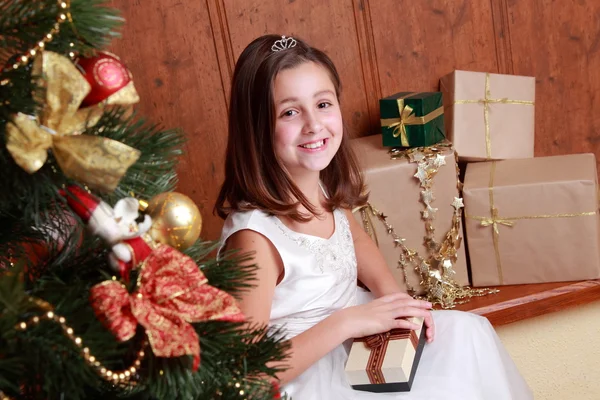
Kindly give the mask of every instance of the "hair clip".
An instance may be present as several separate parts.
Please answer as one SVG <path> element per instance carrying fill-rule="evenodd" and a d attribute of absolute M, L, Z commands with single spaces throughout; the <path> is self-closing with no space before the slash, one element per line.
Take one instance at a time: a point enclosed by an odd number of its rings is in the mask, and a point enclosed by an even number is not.
<path fill-rule="evenodd" d="M 276 52 L 291 48 L 296 46 L 296 40 L 291 37 L 286 38 L 285 36 L 282 36 L 282 39 L 278 40 L 272 45 L 271 50 L 274 52 Z"/>

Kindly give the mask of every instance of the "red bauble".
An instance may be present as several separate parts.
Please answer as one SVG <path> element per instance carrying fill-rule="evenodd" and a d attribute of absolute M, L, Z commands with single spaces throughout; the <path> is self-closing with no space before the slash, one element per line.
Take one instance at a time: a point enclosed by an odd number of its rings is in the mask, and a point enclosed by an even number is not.
<path fill-rule="evenodd" d="M 87 58 L 80 58 L 77 63 L 80 70 L 91 86 L 91 90 L 82 103 L 82 107 L 92 106 L 101 102 L 124 87 L 132 81 L 132 77 L 130 72 L 122 62 L 113 54 L 106 52 L 98 52 L 95 57 Z"/>

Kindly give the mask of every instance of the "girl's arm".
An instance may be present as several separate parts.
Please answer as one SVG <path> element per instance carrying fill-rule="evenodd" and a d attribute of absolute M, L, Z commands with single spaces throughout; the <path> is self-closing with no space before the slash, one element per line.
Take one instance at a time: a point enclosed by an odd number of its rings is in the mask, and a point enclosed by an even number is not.
<path fill-rule="evenodd" d="M 350 210 L 345 210 L 353 239 L 357 261 L 358 275 L 358 279 L 367 286 L 372 293 L 377 297 L 403 292 L 397 283 L 388 266 L 381 252 L 375 243 L 367 233 L 361 227 Z M 435 330 L 430 313 L 425 319 L 425 324 L 428 328 L 426 334 L 429 342 L 433 341 Z"/>
<path fill-rule="evenodd" d="M 412 299 L 407 294 L 399 294 L 384 297 L 364 305 L 347 308 L 336 312 L 311 328 L 290 340 L 291 347 L 287 359 L 282 362 L 274 362 L 269 365 L 287 367 L 278 377 L 283 385 L 293 379 L 348 338 L 364 336 L 387 331 L 394 328 L 417 329 L 416 325 L 397 317 L 418 316 L 426 317 L 429 303 Z M 240 306 L 250 323 L 268 324 L 274 291 L 279 278 L 284 272 L 282 261 L 273 244 L 263 235 L 251 230 L 242 230 L 232 235 L 227 242 L 227 249 L 238 248 L 244 253 L 254 252 L 253 262 L 259 266 L 253 288 L 243 293 L 240 300 Z"/>

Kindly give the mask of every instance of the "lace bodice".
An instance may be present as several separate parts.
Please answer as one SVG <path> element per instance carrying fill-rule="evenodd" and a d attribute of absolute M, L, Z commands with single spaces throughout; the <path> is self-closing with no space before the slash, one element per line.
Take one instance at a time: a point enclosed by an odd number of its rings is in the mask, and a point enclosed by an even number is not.
<path fill-rule="evenodd" d="M 337 208 L 334 212 L 335 230 L 331 237 L 327 239 L 307 234 L 295 232 L 282 223 L 277 217 L 269 215 L 259 210 L 235 213 L 229 216 L 225 223 L 221 240 L 223 244 L 230 235 L 240 230 L 250 229 L 260 233 L 272 242 L 281 257 L 284 267 L 284 279 L 276 286 L 271 309 L 270 324 L 276 326 L 284 326 L 287 332 L 286 336 L 292 337 L 309 328 L 339 309 L 355 304 L 357 273 L 357 265 L 352 236 L 346 214 Z"/>

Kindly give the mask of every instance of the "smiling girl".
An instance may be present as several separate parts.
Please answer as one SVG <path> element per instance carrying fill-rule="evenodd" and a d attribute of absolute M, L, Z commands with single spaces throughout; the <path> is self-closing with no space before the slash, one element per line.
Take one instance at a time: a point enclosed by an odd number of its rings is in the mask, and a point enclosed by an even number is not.
<path fill-rule="evenodd" d="M 487 320 L 471 314 L 449 311 L 430 311 L 431 305 L 401 292 L 376 245 L 353 218 L 350 209 L 367 201 L 361 174 L 350 148 L 348 135 L 343 123 L 340 106 L 341 85 L 337 70 L 327 55 L 297 39 L 267 35 L 254 40 L 242 53 L 236 65 L 232 86 L 224 182 L 215 207 L 218 214 L 226 219 L 221 238 L 221 249 L 237 249 L 255 254 L 253 262 L 259 266 L 254 287 L 242 295 L 241 308 L 250 321 L 282 328 L 291 345 L 289 357 L 284 364 L 290 368 L 278 376 L 286 392 L 296 400 L 327 399 L 510 399 L 527 400 L 533 397 Z M 344 366 L 347 359 L 347 344 L 354 338 L 384 332 L 394 328 L 417 329 L 405 317 L 425 318 L 427 341 L 411 392 L 379 394 L 354 391 L 345 378 Z M 365 302 L 358 300 L 357 278 L 369 288 L 374 298 Z"/>

